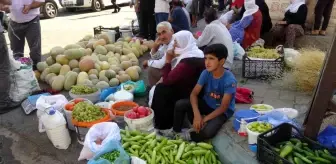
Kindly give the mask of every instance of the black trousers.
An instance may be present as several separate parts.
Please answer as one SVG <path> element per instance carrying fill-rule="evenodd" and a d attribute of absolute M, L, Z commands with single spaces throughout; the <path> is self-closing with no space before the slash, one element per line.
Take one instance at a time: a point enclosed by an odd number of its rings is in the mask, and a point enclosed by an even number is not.
<path fill-rule="evenodd" d="M 318 1 L 315 8 L 315 17 L 314 30 L 319 30 L 321 25 L 322 18 L 323 16 L 323 22 L 321 30 L 324 31 L 327 29 L 331 15 L 333 6 L 335 0 L 318 0 Z"/>
<path fill-rule="evenodd" d="M 140 9 L 140 18 L 141 16 L 140 23 L 140 35 L 147 39 L 150 39 L 155 40 L 156 36 L 156 24 L 155 20 L 154 11 L 141 11 Z"/>
<path fill-rule="evenodd" d="M 111 0 L 111 2 L 115 11 L 116 11 L 120 8 L 116 2 L 116 0 Z"/>
<path fill-rule="evenodd" d="M 198 142 L 204 141 L 213 138 L 218 132 L 221 128 L 222 126 L 228 119 L 227 115 L 223 114 L 211 120 L 209 120 L 199 133 L 193 132 L 190 133 L 190 136 L 193 141 Z M 193 122 L 193 116 L 194 118 L 192 107 L 190 101 L 190 99 L 181 99 L 176 102 L 174 112 L 174 121 L 173 130 L 176 132 L 181 132 L 182 127 L 184 119 L 186 115 L 191 123 Z M 209 114 L 214 110 L 208 106 L 204 100 L 200 98 L 198 101 L 198 104 L 201 115 L 207 115 Z"/>

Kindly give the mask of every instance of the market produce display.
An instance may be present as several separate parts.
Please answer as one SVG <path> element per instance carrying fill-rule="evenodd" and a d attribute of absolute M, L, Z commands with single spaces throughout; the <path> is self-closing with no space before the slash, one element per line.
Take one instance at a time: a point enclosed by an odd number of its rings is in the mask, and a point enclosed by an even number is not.
<path fill-rule="evenodd" d="M 274 49 L 267 49 L 260 47 L 254 47 L 248 50 L 250 51 L 247 51 L 247 56 L 250 57 L 256 58 L 269 59 L 276 59 L 280 57 L 279 53 Z"/>
<path fill-rule="evenodd" d="M 251 106 L 251 109 L 253 109 L 257 111 L 268 111 L 273 110 L 273 107 L 269 105 L 265 104 L 255 104 Z"/>
<path fill-rule="evenodd" d="M 119 157 L 120 153 L 118 150 L 114 150 L 114 151 L 107 153 L 103 154 L 100 158 L 105 159 L 112 163 L 113 164 L 115 160 Z"/>
<path fill-rule="evenodd" d="M 270 123 L 262 122 L 253 122 L 251 123 L 246 127 L 250 130 L 254 132 L 261 133 L 265 132 L 271 129 L 272 129 L 272 125 Z"/>
<path fill-rule="evenodd" d="M 73 94 L 79 95 L 88 94 L 94 93 L 98 91 L 98 88 L 96 87 L 81 85 L 75 85 L 77 86 L 72 86 L 72 88 L 70 92 Z"/>
<path fill-rule="evenodd" d="M 324 164 L 329 164 L 336 163 L 336 157 L 332 155 L 331 155 L 329 151 L 325 149 L 315 150 L 307 143 L 301 141 L 300 139 L 296 138 L 292 138 L 288 141 L 286 141 L 276 144 L 276 147 L 273 147 L 273 150 L 279 153 L 280 157 L 285 158 L 289 162 L 293 164 L 311 164 L 315 163 Z"/>
<path fill-rule="evenodd" d="M 79 102 L 74 106 L 72 116 L 75 120 L 82 122 L 90 122 L 94 121 L 99 120 L 105 117 L 106 114 L 103 112 L 99 106 L 93 105 L 89 103 L 85 102 Z"/>
<path fill-rule="evenodd" d="M 211 144 L 200 142 L 202 143 L 192 143 L 186 142 L 182 140 L 170 140 L 166 138 L 158 138 L 154 132 L 150 134 L 146 134 L 136 131 L 121 130 L 122 141 L 123 147 L 131 156 L 135 156 L 147 161 L 148 164 L 155 164 L 162 163 L 171 164 L 175 163 L 184 164 L 222 164 L 217 158 L 217 153 L 213 150 L 213 146 Z"/>
<path fill-rule="evenodd" d="M 44 61 L 37 64 L 38 71 L 35 72 L 37 78 L 40 80 L 45 82 L 51 86 L 53 90 L 60 91 L 64 89 L 69 91 L 73 85 L 94 85 L 99 88 L 102 89 L 109 87 L 117 86 L 121 83 L 125 82 L 129 80 L 138 81 L 141 71 L 138 58 L 150 49 L 148 46 L 141 43 L 140 39 L 133 40 L 129 37 L 121 38 L 117 42 L 112 44 L 107 34 L 101 34 L 94 37 L 90 35 L 86 36 L 76 44 L 71 44 L 64 47 L 55 47 L 50 50 L 50 56 Z"/>
<path fill-rule="evenodd" d="M 131 109 L 133 110 L 127 113 L 126 114 L 125 116 L 130 119 L 137 119 L 146 117 L 150 115 L 151 114 L 151 110 L 147 107 L 140 106 L 138 107 L 134 107 Z"/>

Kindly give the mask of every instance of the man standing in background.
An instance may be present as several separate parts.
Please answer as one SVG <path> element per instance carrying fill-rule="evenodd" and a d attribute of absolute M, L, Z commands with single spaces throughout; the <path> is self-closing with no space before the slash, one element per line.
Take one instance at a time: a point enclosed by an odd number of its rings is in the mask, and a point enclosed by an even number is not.
<path fill-rule="evenodd" d="M 36 70 L 36 64 L 41 61 L 41 38 L 40 17 L 39 19 L 40 12 L 40 8 L 46 0 L 12 0 L 12 4 L 10 7 L 10 16 L 9 14 L 10 20 L 8 34 L 11 43 L 10 44 L 12 50 L 15 58 L 23 57 L 24 55 L 25 40 L 26 38 L 30 49 L 30 57 L 33 62 L 33 69 Z"/>
<path fill-rule="evenodd" d="M 113 4 L 114 11 L 111 13 L 118 13 L 119 12 L 121 8 L 117 5 L 116 0 L 111 0 L 112 6 Z"/>
<path fill-rule="evenodd" d="M 4 34 L 3 35 L 4 31 L 2 24 L 2 20 L 0 20 L 0 71 L 0 115 L 6 113 L 19 106 L 21 104 L 18 102 L 14 102 L 10 99 L 9 95 L 10 89 L 10 66 L 8 50 L 6 40 Z M 9 9 L 9 5 L 11 5 L 11 1 L 9 0 L 0 0 L 0 11 L 8 11 Z"/>
<path fill-rule="evenodd" d="M 156 25 L 155 18 L 154 14 L 155 0 L 141 0 L 140 3 L 140 27 L 140 32 L 139 36 L 144 38 L 147 39 L 155 40 L 156 36 L 156 29 L 155 31 Z"/>

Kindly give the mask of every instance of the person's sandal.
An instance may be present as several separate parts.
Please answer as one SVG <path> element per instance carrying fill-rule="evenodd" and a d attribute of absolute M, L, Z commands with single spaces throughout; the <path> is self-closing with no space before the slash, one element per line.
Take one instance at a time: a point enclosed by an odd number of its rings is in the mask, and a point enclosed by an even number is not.
<path fill-rule="evenodd" d="M 321 31 L 320 30 L 319 35 L 326 36 L 326 31 Z"/>
<path fill-rule="evenodd" d="M 320 31 L 318 30 L 313 30 L 311 33 L 311 35 L 319 35 Z"/>

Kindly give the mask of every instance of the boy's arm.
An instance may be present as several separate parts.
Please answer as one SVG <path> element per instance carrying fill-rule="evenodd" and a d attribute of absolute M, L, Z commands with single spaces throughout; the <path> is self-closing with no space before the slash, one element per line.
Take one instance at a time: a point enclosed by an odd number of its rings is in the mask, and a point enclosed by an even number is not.
<path fill-rule="evenodd" d="M 230 102 L 232 98 L 232 94 L 224 94 L 223 98 L 222 99 L 221 105 L 215 110 L 206 116 L 204 117 L 203 121 L 206 122 L 213 119 L 214 118 L 215 118 L 220 115 L 224 114 L 227 110 L 230 104 Z"/>
<path fill-rule="evenodd" d="M 198 96 L 200 92 L 201 91 L 203 86 L 197 83 L 193 90 L 190 96 L 190 101 L 191 103 L 194 116 L 193 125 L 194 130 L 198 133 L 202 128 L 204 122 L 201 115 L 199 111 L 198 104 Z"/>

